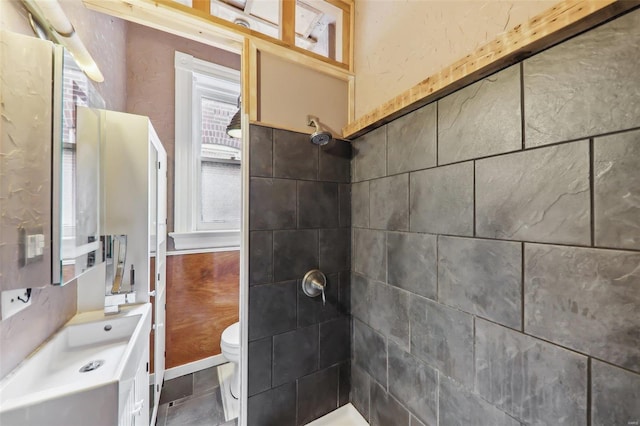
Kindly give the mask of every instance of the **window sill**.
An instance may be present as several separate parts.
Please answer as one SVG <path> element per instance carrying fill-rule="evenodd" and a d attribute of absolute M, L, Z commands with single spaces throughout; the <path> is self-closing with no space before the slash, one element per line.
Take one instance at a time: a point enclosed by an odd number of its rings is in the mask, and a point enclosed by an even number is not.
<path fill-rule="evenodd" d="M 210 231 L 176 232 L 168 233 L 174 239 L 174 246 L 176 250 L 213 249 L 211 248 L 221 249 L 223 248 L 231 250 L 235 250 L 239 249 L 240 243 L 240 230 L 212 230 Z"/>

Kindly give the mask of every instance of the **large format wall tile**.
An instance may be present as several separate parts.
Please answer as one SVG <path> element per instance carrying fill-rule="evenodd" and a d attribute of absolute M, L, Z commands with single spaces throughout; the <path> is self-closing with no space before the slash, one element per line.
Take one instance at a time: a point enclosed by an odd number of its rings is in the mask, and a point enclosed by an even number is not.
<path fill-rule="evenodd" d="M 521 149 L 522 143 L 520 72 L 520 64 L 510 67 L 458 91 L 438 101 L 438 164 L 444 164 L 497 154 Z"/>
<path fill-rule="evenodd" d="M 318 268 L 319 255 L 318 250 L 318 230 L 292 230 L 288 231 L 274 231 L 273 235 L 274 253 L 274 280 L 281 281 L 292 279 L 302 279 L 305 273 L 312 269 Z"/>
<path fill-rule="evenodd" d="M 338 188 L 339 196 L 339 227 L 351 227 L 351 184 L 339 184 Z"/>
<path fill-rule="evenodd" d="M 481 319 L 476 319 L 476 391 L 488 401 L 526 424 L 545 425 L 585 425 L 587 421 L 587 358 L 583 356 Z"/>
<path fill-rule="evenodd" d="M 522 244 L 518 242 L 473 239 L 439 236 L 438 241 L 438 300 L 448 305 L 491 320 L 513 328 L 521 329 L 522 265 Z M 389 271 L 391 271 L 391 260 L 389 260 Z"/>
<path fill-rule="evenodd" d="M 277 129 L 273 130 L 273 173 L 274 177 L 310 180 L 316 180 L 318 177 L 318 159 L 319 151 L 318 147 L 310 142 L 309 135 L 305 134 Z"/>
<path fill-rule="evenodd" d="M 418 296 L 412 296 L 410 309 L 411 327 L 411 353 L 467 387 L 472 387 L 474 366 L 473 355 L 474 342 L 473 335 L 473 317 L 465 313 L 455 310 Z"/>
<path fill-rule="evenodd" d="M 525 136 L 527 147 L 581 138 L 640 126 L 640 75 L 637 71 L 640 66 L 640 15 L 636 11 L 527 59 L 524 63 Z"/>
<path fill-rule="evenodd" d="M 409 178 L 408 174 L 403 174 L 370 181 L 370 227 L 376 229 L 399 230 L 408 230 L 409 222 L 409 214 L 408 210 L 409 202 L 408 189 Z"/>
<path fill-rule="evenodd" d="M 620 251 L 531 244 L 525 244 L 525 332 L 636 371 L 640 372 L 640 346 L 638 342 L 638 331 L 640 327 L 640 254 Z"/>
<path fill-rule="evenodd" d="M 251 248 L 249 252 L 249 280 L 250 284 L 261 283 L 268 283 L 273 282 L 273 239 L 271 231 L 251 231 L 249 235 L 249 244 Z"/>
<path fill-rule="evenodd" d="M 297 184 L 298 215 L 297 222 L 299 228 L 330 228 L 338 226 L 338 185 L 334 183 L 320 182 L 311 182 L 299 181 Z"/>
<path fill-rule="evenodd" d="M 468 236 L 473 236 L 473 222 L 474 190 L 473 186 L 474 172 L 473 162 L 469 162 L 416 172 L 410 174 L 410 231 L 418 232 L 441 233 Z"/>
<path fill-rule="evenodd" d="M 436 124 L 437 103 L 434 102 L 408 114 L 388 124 L 388 175 L 418 170 L 436 166 Z"/>
<path fill-rule="evenodd" d="M 319 348 L 320 368 L 324 368 L 350 359 L 350 337 L 351 321 L 349 317 L 344 317 L 326 322 L 320 324 Z"/>
<path fill-rule="evenodd" d="M 351 178 L 350 174 L 351 170 L 351 166 L 350 162 L 351 158 L 351 147 L 349 143 L 340 141 L 336 141 L 341 143 L 337 148 L 342 148 L 329 151 L 321 149 L 319 151 L 319 167 L 318 180 L 329 182 L 339 182 L 346 183 L 350 182 Z"/>
<path fill-rule="evenodd" d="M 591 364 L 592 402 L 592 414 L 591 425 L 596 426 L 623 425 L 629 425 L 640 420 L 640 375 L 618 368 L 593 359 Z"/>
<path fill-rule="evenodd" d="M 317 370 L 319 363 L 319 353 L 318 346 L 319 342 L 318 325 L 302 328 L 285 333 L 273 336 L 273 371 L 272 384 L 275 386 L 293 381 L 298 378 Z"/>
<path fill-rule="evenodd" d="M 369 396 L 370 392 L 369 377 L 366 372 L 354 364 L 351 364 L 351 402 L 368 423 L 369 419 Z"/>
<path fill-rule="evenodd" d="M 590 212 L 589 149 L 588 140 L 573 143 L 517 153 L 476 161 L 476 224 L 478 236 L 505 239 L 586 245 L 590 243 Z"/>
<path fill-rule="evenodd" d="M 338 365 L 298 379 L 297 417 L 297 425 L 304 425 L 324 415 L 337 408 L 338 373 L 339 371 Z"/>
<path fill-rule="evenodd" d="M 384 231 L 380 231 L 364 229 L 353 229 L 354 237 L 353 270 L 363 274 L 370 278 L 380 281 L 386 281 L 386 237 Z"/>
<path fill-rule="evenodd" d="M 248 371 L 248 392 L 249 396 L 262 392 L 271 388 L 272 378 L 272 337 L 266 337 L 265 339 L 249 342 Z"/>
<path fill-rule="evenodd" d="M 335 228 L 333 229 L 323 229 L 319 230 L 319 267 L 325 274 L 330 273 L 344 271 L 348 270 L 350 266 L 350 248 L 351 234 L 349 229 L 345 228 Z"/>
<path fill-rule="evenodd" d="M 595 245 L 602 246 L 640 250 L 640 131 L 635 131 L 594 139 L 594 207 Z"/>
<path fill-rule="evenodd" d="M 251 125 L 250 128 L 250 169 L 250 176 L 273 177 L 273 141 L 273 128 Z"/>
<path fill-rule="evenodd" d="M 372 285 L 368 279 L 362 275 L 351 273 L 351 291 L 354 295 L 350 301 L 351 305 L 350 307 L 352 316 L 359 319 L 368 324 L 370 313 L 370 296 L 371 290 L 368 288 Z"/>
<path fill-rule="evenodd" d="M 253 426 L 271 426 L 275 425 L 282 426 L 294 426 L 296 423 L 296 383 L 292 382 L 248 398 L 247 418 L 247 424 Z"/>
<path fill-rule="evenodd" d="M 436 370 L 428 366 L 390 342 L 388 349 L 389 353 L 388 358 L 389 392 L 401 401 L 426 424 L 437 424 L 438 396 L 438 374 Z"/>
<path fill-rule="evenodd" d="M 369 228 L 369 217 L 370 213 L 369 209 L 370 201 L 370 185 L 369 181 L 360 182 L 352 184 L 351 200 L 352 212 L 351 222 L 353 227 L 365 228 Z"/>
<path fill-rule="evenodd" d="M 426 297 L 436 300 L 437 287 L 436 235 L 408 233 L 395 233 L 389 232 L 387 238 L 388 283 Z"/>
<path fill-rule="evenodd" d="M 294 329 L 296 325 L 296 281 L 289 281 L 287 282 L 254 286 L 250 287 L 249 296 L 249 340 L 255 340 Z"/>
<path fill-rule="evenodd" d="M 377 333 L 371 328 L 358 320 L 353 319 L 353 362 L 386 388 L 387 384 L 387 343 L 383 336 Z"/>
<path fill-rule="evenodd" d="M 475 394 L 456 384 L 452 381 L 440 375 L 439 410 L 440 425 L 486 426 L 484 425 L 499 426 L 521 426 L 519 422 L 485 401 Z"/>
<path fill-rule="evenodd" d="M 307 326 L 336 318 L 341 315 L 341 309 L 339 299 L 339 279 L 337 273 L 326 274 L 327 281 L 325 292 L 325 297 L 326 303 L 323 303 L 321 295 L 313 298 L 306 295 L 302 289 L 301 280 L 298 281 L 297 290 L 298 294 L 297 311 L 297 321 L 298 327 L 302 327 Z"/>
<path fill-rule="evenodd" d="M 385 391 L 379 384 L 372 381 L 370 384 L 370 396 L 371 400 L 370 415 L 370 424 L 373 426 L 408 426 L 410 414 L 394 397 Z"/>
<path fill-rule="evenodd" d="M 379 128 L 359 138 L 353 145 L 353 168 L 352 181 L 357 182 L 382 177 L 386 175 L 386 154 L 387 144 L 386 125 Z"/>
<path fill-rule="evenodd" d="M 296 182 L 291 180 L 263 178 L 251 178 L 250 183 L 250 192 L 249 209 L 250 211 L 249 226 L 251 230 L 280 229 L 296 228 Z"/>

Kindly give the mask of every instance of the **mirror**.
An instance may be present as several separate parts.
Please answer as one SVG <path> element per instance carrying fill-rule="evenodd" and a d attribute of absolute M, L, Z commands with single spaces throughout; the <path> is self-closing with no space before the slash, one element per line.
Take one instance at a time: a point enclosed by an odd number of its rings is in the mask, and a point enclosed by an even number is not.
<path fill-rule="evenodd" d="M 53 282 L 63 285 L 75 279 L 103 261 L 100 251 L 99 226 L 100 172 L 100 136 L 101 126 L 99 112 L 92 108 L 105 108 L 105 102 L 68 52 L 65 49 L 63 54 L 58 54 L 55 61 L 54 100 L 54 176 L 59 178 L 59 194 L 56 193 L 56 179 L 54 179 L 54 224 L 59 224 L 60 234 L 59 262 L 54 255 L 53 274 Z M 56 47 L 59 52 L 63 49 Z"/>

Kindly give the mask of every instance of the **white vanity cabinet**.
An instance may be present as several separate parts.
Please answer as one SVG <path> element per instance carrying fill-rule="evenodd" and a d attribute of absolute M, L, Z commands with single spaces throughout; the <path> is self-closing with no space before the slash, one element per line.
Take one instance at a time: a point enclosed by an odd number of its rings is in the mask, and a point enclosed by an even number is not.
<path fill-rule="evenodd" d="M 154 304 L 152 329 L 154 346 L 151 350 L 153 363 L 153 380 L 153 398 L 149 401 L 151 414 L 148 420 L 154 425 L 164 375 L 166 278 L 166 218 L 167 160 L 166 153 L 148 117 L 101 110 L 104 136 L 101 154 L 104 187 L 103 191 L 104 221 L 101 228 L 104 235 L 126 235 L 126 256 L 122 286 L 125 292 L 130 291 L 136 292 L 128 300 L 139 302 L 150 302 Z M 131 280 L 132 274 L 135 278 L 132 287 Z M 134 273 L 130 274 L 132 265 Z"/>

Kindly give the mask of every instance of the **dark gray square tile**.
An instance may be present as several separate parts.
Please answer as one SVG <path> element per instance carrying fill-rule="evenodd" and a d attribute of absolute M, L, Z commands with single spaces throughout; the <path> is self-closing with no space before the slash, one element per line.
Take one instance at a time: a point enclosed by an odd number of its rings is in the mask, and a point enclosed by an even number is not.
<path fill-rule="evenodd" d="M 373 285 L 370 280 L 363 276 L 358 274 L 351 274 L 350 284 L 351 290 L 357 297 L 350 298 L 351 303 L 350 310 L 352 316 L 368 324 L 371 313 L 371 295 L 373 291 L 369 288 Z"/>
<path fill-rule="evenodd" d="M 410 173 L 410 231 L 417 232 L 439 233 L 468 236 L 473 236 L 474 212 L 474 166 L 472 161 L 458 164 Z"/>
<path fill-rule="evenodd" d="M 295 179 L 316 180 L 318 176 L 318 160 L 319 150 L 317 146 L 310 143 L 309 135 L 285 130 L 274 129 L 273 134 L 273 154 L 274 158 L 273 175 L 277 177 Z"/>
<path fill-rule="evenodd" d="M 247 424 L 253 426 L 296 426 L 296 383 L 292 382 L 253 396 L 248 398 L 247 417 Z"/>
<path fill-rule="evenodd" d="M 370 227 L 376 229 L 399 230 L 408 230 L 409 224 L 409 178 L 408 174 L 403 174 L 370 181 Z"/>
<path fill-rule="evenodd" d="M 224 410 L 219 389 L 215 391 L 196 397 L 190 398 L 178 404 L 168 407 L 166 426 L 181 426 L 185 425 L 202 426 L 208 426 L 212 424 L 220 424 L 225 422 Z"/>
<path fill-rule="evenodd" d="M 522 244 L 518 242 L 473 239 L 438 236 L 438 260 L 439 290 L 438 300 L 442 303 L 485 318 L 512 328 L 521 329 L 522 323 Z"/>
<path fill-rule="evenodd" d="M 370 384 L 370 396 L 371 400 L 370 405 L 370 426 L 408 426 L 410 414 L 394 397 L 386 392 L 379 384 L 372 381 Z"/>
<path fill-rule="evenodd" d="M 488 403 L 477 395 L 465 389 L 442 375 L 440 379 L 439 410 L 440 425 L 458 425 L 481 426 L 489 425 L 496 426 L 521 426 L 520 422 L 517 421 Z"/>
<path fill-rule="evenodd" d="M 638 342 L 638 331 L 640 327 L 640 253 L 620 251 L 531 244 L 525 244 L 525 332 L 635 371 L 640 372 L 640 346 Z"/>
<path fill-rule="evenodd" d="M 369 422 L 369 407 L 370 385 L 369 383 L 370 379 L 367 373 L 352 363 L 351 368 L 351 383 L 352 381 L 350 400 L 353 405 L 360 413 L 364 417 L 367 422 Z"/>
<path fill-rule="evenodd" d="M 212 367 L 200 370 L 193 373 L 193 395 L 201 395 L 212 391 L 220 386 L 220 383 L 217 371 L 217 367 Z"/>
<path fill-rule="evenodd" d="M 298 379 L 298 416 L 297 425 L 304 425 L 336 409 L 338 401 L 337 402 L 339 378 L 339 369 L 337 365 Z"/>
<path fill-rule="evenodd" d="M 166 426 L 166 422 L 169 403 L 161 404 L 158 408 L 155 426 Z"/>
<path fill-rule="evenodd" d="M 318 269 L 318 230 L 292 230 L 290 231 L 274 231 L 273 237 L 274 241 L 274 277 L 276 281 L 280 281 L 294 279 L 302 279 L 305 273 L 312 269 Z"/>
<path fill-rule="evenodd" d="M 438 414 L 438 372 L 390 342 L 388 347 L 389 355 L 388 363 L 389 373 L 389 392 L 400 401 L 426 424 L 437 424 Z"/>
<path fill-rule="evenodd" d="M 250 153 L 249 157 L 250 165 L 250 176 L 273 177 L 273 129 L 266 127 L 250 125 Z"/>
<path fill-rule="evenodd" d="M 353 323 L 353 363 L 361 368 L 375 379 L 386 387 L 387 381 L 387 345 L 385 339 L 371 328 L 358 320 L 354 318 Z"/>
<path fill-rule="evenodd" d="M 418 170 L 435 166 L 436 162 L 436 124 L 437 103 L 434 102 L 393 121 L 387 125 L 388 129 L 388 174 L 394 174 Z"/>
<path fill-rule="evenodd" d="M 604 363 L 593 359 L 591 365 L 591 377 L 592 389 L 591 393 L 592 411 L 591 425 L 596 426 L 623 425 L 629 425 L 640 420 L 640 375 Z"/>
<path fill-rule="evenodd" d="M 476 161 L 476 224 L 477 236 L 502 239 L 586 245 L 590 243 L 590 213 L 589 148 L 588 140 L 517 153 Z"/>
<path fill-rule="evenodd" d="M 161 392 L 160 404 L 164 404 L 189 396 L 193 394 L 193 374 L 189 374 L 168 380 L 164 382 Z"/>
<path fill-rule="evenodd" d="M 271 231 L 251 231 L 249 234 L 249 280 L 250 284 L 268 283 L 273 282 L 273 236 Z"/>
<path fill-rule="evenodd" d="M 640 65 L 640 13 L 631 13 L 549 49 L 524 61 L 524 86 L 526 146 L 528 147 L 586 137 L 640 126 L 640 104 L 638 100 L 638 88 L 640 84 L 640 73 L 636 72 Z"/>
<path fill-rule="evenodd" d="M 339 210 L 339 227 L 351 227 L 351 184 L 341 184 L 338 186 Z"/>
<path fill-rule="evenodd" d="M 289 281 L 281 283 L 249 287 L 249 339 L 252 341 L 296 328 L 296 281 Z"/>
<path fill-rule="evenodd" d="M 520 78 L 520 65 L 517 64 L 466 87 L 438 101 L 438 164 L 445 164 L 522 149 L 522 124 Z"/>
<path fill-rule="evenodd" d="M 339 312 L 346 315 L 351 313 L 351 275 L 349 271 L 344 271 L 339 274 Z"/>
<path fill-rule="evenodd" d="M 273 386 L 295 381 L 298 378 L 318 370 L 319 349 L 318 346 L 318 325 L 302 328 L 274 336 L 273 341 L 273 363 L 272 382 Z"/>
<path fill-rule="evenodd" d="M 609 247 L 640 250 L 640 206 L 638 202 L 640 195 L 640 131 L 628 132 L 595 139 L 594 144 L 594 219 L 595 245 Z"/>
<path fill-rule="evenodd" d="M 335 228 L 331 229 L 319 229 L 319 267 L 325 274 L 348 270 L 350 267 L 350 258 L 351 232 L 349 228 Z"/>
<path fill-rule="evenodd" d="M 334 183 L 318 182 L 310 182 L 300 181 L 297 183 L 298 205 L 298 228 L 333 228 L 338 226 L 338 185 Z"/>
<path fill-rule="evenodd" d="M 368 228 L 369 226 L 369 220 L 370 212 L 369 208 L 370 202 L 370 185 L 369 181 L 363 181 L 365 182 L 353 183 L 351 187 L 351 198 L 352 214 L 351 221 L 353 227 Z"/>
<path fill-rule="evenodd" d="M 585 425 L 587 421 L 587 358 L 572 352 L 501 326 L 476 318 L 476 390 L 484 399 L 526 424 Z"/>
<path fill-rule="evenodd" d="M 351 149 L 351 144 L 348 142 L 337 140 L 331 149 L 319 149 L 319 169 L 318 180 L 328 182 L 339 182 L 348 183 L 351 179 L 351 158 L 352 154 Z"/>
<path fill-rule="evenodd" d="M 350 402 L 351 378 L 351 372 L 350 361 L 339 364 L 339 378 L 338 401 L 338 407 L 342 407 Z"/>
<path fill-rule="evenodd" d="M 351 338 L 351 318 L 345 317 L 322 323 L 319 325 L 320 339 L 319 347 L 320 368 L 324 368 L 341 362 L 349 360 L 351 352 L 350 348 Z"/>
<path fill-rule="evenodd" d="M 249 221 L 250 230 L 281 229 L 296 228 L 296 182 L 291 180 L 263 178 L 251 178 L 250 182 Z"/>
<path fill-rule="evenodd" d="M 426 297 L 436 299 L 437 287 L 436 242 L 437 238 L 435 235 L 407 233 L 395 233 L 389 232 L 387 238 L 388 283 Z"/>
<path fill-rule="evenodd" d="M 353 144 L 353 182 L 357 182 L 385 176 L 386 172 L 387 126 L 382 126 L 355 140 Z"/>
<path fill-rule="evenodd" d="M 384 231 L 361 229 L 353 229 L 354 238 L 353 257 L 353 271 L 361 273 L 375 280 L 382 281 L 386 281 L 386 236 Z"/>
<path fill-rule="evenodd" d="M 272 358 L 272 337 L 268 337 L 260 340 L 250 342 L 248 349 L 248 395 L 251 396 L 267 390 L 271 388 Z"/>
<path fill-rule="evenodd" d="M 473 316 L 450 308 L 422 297 L 411 295 L 411 353 L 467 387 L 472 387 L 474 382 L 473 333 Z"/>
<path fill-rule="evenodd" d="M 298 327 L 303 327 L 333 319 L 340 315 L 339 294 L 339 279 L 338 274 L 326 274 L 327 280 L 325 295 L 326 304 L 323 305 L 322 296 L 312 297 L 307 296 L 302 289 L 300 280 L 297 286 L 298 296 L 298 305 L 297 309 L 298 315 Z"/>

